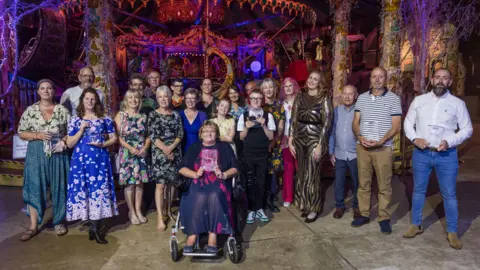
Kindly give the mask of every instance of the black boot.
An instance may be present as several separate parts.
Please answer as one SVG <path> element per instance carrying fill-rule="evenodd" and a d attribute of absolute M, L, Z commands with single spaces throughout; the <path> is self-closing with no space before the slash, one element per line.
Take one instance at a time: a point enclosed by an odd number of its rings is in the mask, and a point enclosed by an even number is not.
<path fill-rule="evenodd" d="M 280 210 L 274 203 L 273 198 L 273 194 L 272 194 L 269 192 L 267 192 L 266 205 L 267 209 L 274 213 L 276 213 L 280 212 Z"/>
<path fill-rule="evenodd" d="M 104 235 L 100 234 L 99 229 L 99 220 L 91 220 L 91 226 L 89 232 L 89 240 L 91 241 L 95 239 L 98 244 L 107 244 L 108 242 L 104 237 Z"/>

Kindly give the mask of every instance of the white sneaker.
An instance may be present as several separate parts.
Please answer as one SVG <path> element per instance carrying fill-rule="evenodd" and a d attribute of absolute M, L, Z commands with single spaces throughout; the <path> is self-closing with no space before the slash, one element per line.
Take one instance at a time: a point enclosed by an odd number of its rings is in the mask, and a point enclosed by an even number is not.
<path fill-rule="evenodd" d="M 285 202 L 284 201 L 283 206 L 287 208 L 290 207 L 291 203 L 289 202 Z"/>
<path fill-rule="evenodd" d="M 263 209 L 259 209 L 261 210 L 257 210 L 256 214 L 256 218 L 259 218 L 262 222 L 266 222 L 270 221 L 270 220 L 267 215 L 265 214 Z"/>
<path fill-rule="evenodd" d="M 255 211 L 250 211 L 249 210 L 248 215 L 246 222 L 248 224 L 253 224 L 254 222 L 255 215 Z"/>

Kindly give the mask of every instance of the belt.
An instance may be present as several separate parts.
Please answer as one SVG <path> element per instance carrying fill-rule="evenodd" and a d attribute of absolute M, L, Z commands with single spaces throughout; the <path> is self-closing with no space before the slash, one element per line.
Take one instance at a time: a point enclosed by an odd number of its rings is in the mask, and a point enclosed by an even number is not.
<path fill-rule="evenodd" d="M 299 124 L 300 123 L 308 125 L 319 125 L 322 123 L 320 122 L 307 121 L 299 120 Z"/>

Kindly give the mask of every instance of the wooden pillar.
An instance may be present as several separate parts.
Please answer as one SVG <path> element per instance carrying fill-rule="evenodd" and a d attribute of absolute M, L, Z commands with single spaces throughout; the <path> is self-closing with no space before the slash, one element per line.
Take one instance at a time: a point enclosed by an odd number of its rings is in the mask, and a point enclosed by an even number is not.
<path fill-rule="evenodd" d="M 86 52 L 87 50 L 86 59 L 87 65 L 92 67 L 96 76 L 94 84 L 95 88 L 102 91 L 105 96 L 105 103 L 106 111 L 110 113 L 116 111 L 117 107 L 118 88 L 116 84 L 115 77 L 116 68 L 115 67 L 115 43 L 111 34 L 113 25 L 112 21 L 111 6 L 109 1 L 95 0 L 89 0 L 86 2 L 85 15 L 85 24 L 87 36 Z"/>
<path fill-rule="evenodd" d="M 334 5 L 335 9 L 334 20 L 334 56 L 332 68 L 333 76 L 333 80 L 332 84 L 333 90 L 333 105 L 337 106 L 341 104 L 341 92 L 346 83 L 347 79 L 348 42 L 348 34 L 351 6 L 351 0 L 335 0 Z"/>
<path fill-rule="evenodd" d="M 386 69 L 387 73 L 387 88 L 392 91 L 401 96 L 401 87 L 396 87 L 400 77 L 400 47 L 401 43 L 400 32 L 402 17 L 401 18 L 400 0 L 382 0 L 382 26 L 381 30 L 382 40 L 382 53 L 380 62 L 380 66 Z"/>

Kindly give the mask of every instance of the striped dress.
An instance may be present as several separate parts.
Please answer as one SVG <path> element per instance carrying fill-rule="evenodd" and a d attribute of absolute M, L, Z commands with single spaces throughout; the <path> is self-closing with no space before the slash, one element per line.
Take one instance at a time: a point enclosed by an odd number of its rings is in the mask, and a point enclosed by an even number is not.
<path fill-rule="evenodd" d="M 319 96 L 311 96 L 304 92 L 297 95 L 293 104 L 292 115 L 292 121 L 290 131 L 290 135 L 293 139 L 293 143 L 296 151 L 296 155 L 298 163 L 298 168 L 295 195 L 295 203 L 304 213 L 317 212 L 321 212 L 321 204 L 323 200 L 322 196 L 321 163 L 324 155 L 327 151 L 328 134 L 333 115 L 333 111 L 331 102 L 327 95 Z M 318 144 L 322 144 L 322 151 L 320 161 L 315 161 L 312 154 L 314 149 Z"/>

